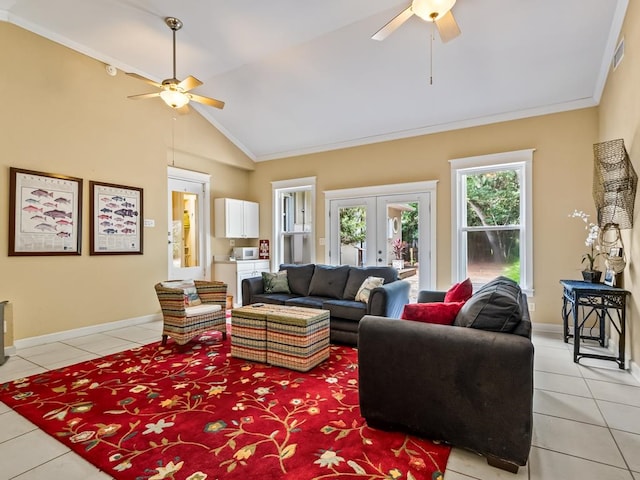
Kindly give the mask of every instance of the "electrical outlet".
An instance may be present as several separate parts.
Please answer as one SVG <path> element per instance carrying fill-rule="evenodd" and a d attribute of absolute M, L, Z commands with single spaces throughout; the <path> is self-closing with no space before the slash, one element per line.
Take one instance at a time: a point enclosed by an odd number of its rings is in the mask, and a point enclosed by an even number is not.
<path fill-rule="evenodd" d="M 535 303 L 531 302 L 529 303 L 528 304 L 528 308 L 530 312 L 534 312 L 535 310 Z"/>
<path fill-rule="evenodd" d="M 235 245 L 235 241 L 234 239 L 230 239 L 229 243 L 230 245 L 230 247 L 234 247 Z"/>
<path fill-rule="evenodd" d="M 326 242 L 325 243 L 325 239 L 324 237 L 320 237 L 319 240 L 319 244 L 320 246 L 324 246 Z"/>

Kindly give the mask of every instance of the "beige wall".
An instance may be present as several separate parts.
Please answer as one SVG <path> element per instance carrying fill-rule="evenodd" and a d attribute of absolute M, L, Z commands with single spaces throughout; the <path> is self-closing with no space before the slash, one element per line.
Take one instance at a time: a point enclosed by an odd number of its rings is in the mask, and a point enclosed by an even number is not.
<path fill-rule="evenodd" d="M 115 78 L 107 75 L 103 64 L 8 23 L 0 22 L 0 91 L 4 92 L 0 117 L 0 226 L 0 297 L 11 302 L 13 333 L 6 343 L 34 336 L 157 313 L 159 309 L 152 285 L 167 277 L 167 165 L 175 162 L 175 166 L 212 174 L 212 197 L 229 196 L 244 198 L 248 192 L 248 170 L 253 169 L 253 162 L 196 112 L 173 119 L 173 112 L 156 99 L 132 101 L 125 96 L 149 91 L 153 88 L 120 72 Z M 9 166 L 84 178 L 82 256 L 8 257 Z M 144 188 L 144 217 L 155 220 L 155 227 L 144 229 L 144 255 L 89 256 L 89 179 Z M 212 239 L 213 253 L 228 253 L 228 240 Z"/>
<path fill-rule="evenodd" d="M 317 262 L 324 261 L 324 248 L 317 239 L 324 237 L 324 190 L 438 179 L 437 242 L 437 286 L 444 289 L 451 283 L 450 173 L 448 159 L 534 148 L 534 205 L 534 322 L 559 323 L 560 294 L 559 278 L 579 278 L 585 233 L 580 222 L 566 217 L 576 208 L 594 214 L 591 193 L 592 169 L 592 144 L 600 138 L 624 136 L 632 147 L 638 118 L 634 116 L 632 126 L 623 108 L 634 95 L 632 84 L 638 76 L 618 70 L 609 83 L 601 111 L 593 108 L 255 164 L 250 160 L 196 113 L 174 119 L 171 112 L 156 100 L 130 101 L 125 96 L 150 90 L 145 84 L 120 73 L 115 77 L 106 76 L 103 64 L 6 23 L 0 22 L 0 44 L 16 46 L 0 50 L 0 87 L 12 93 L 5 98 L 0 119 L 0 143 L 3 149 L 0 189 L 7 193 L 9 166 L 70 175 L 86 179 L 82 257 L 7 257 L 7 235 L 0 235 L 0 295 L 11 301 L 15 340 L 158 312 L 152 284 L 166 276 L 166 164 L 211 173 L 213 197 L 232 196 L 261 202 L 261 238 L 272 238 L 271 181 L 310 176 L 317 176 L 316 229 Z M 145 188 L 145 218 L 155 219 L 157 227 L 145 229 L 145 255 L 137 256 L 92 257 L 88 255 L 88 179 Z M 8 194 L 0 199 L 0 224 L 8 225 Z M 229 248 L 227 239 L 212 239 L 213 253 L 226 254 Z M 614 85 L 623 72 L 627 79 L 620 88 Z M 630 69 L 631 55 L 628 50 L 623 68 Z"/>
<path fill-rule="evenodd" d="M 534 296 L 529 300 L 535 302 L 534 322 L 559 323 L 561 290 L 558 280 L 565 278 L 580 278 L 581 260 L 586 233 L 578 220 L 568 218 L 568 214 L 578 208 L 594 214 L 591 194 L 592 172 L 592 145 L 597 137 L 597 110 L 592 108 L 570 112 L 484 126 L 268 162 L 258 163 L 255 172 L 251 174 L 251 188 L 261 203 L 261 238 L 271 238 L 271 181 L 317 175 L 316 229 L 317 239 L 324 236 L 324 196 L 322 192 L 326 190 L 427 180 L 438 180 L 437 209 L 437 286 L 444 289 L 451 284 L 450 159 L 524 149 L 535 148 L 533 167 Z M 317 261 L 324 261 L 324 247 L 316 243 Z"/>
<path fill-rule="evenodd" d="M 625 56 L 618 68 L 610 73 L 599 109 L 599 141 L 623 138 L 635 170 L 640 174 L 640 59 L 637 49 L 640 45 L 640 4 L 630 1 L 622 31 L 625 41 Z M 640 272 L 639 268 L 640 256 L 639 214 L 640 208 L 638 195 L 635 204 L 634 229 L 623 231 L 623 239 L 627 253 L 627 266 L 624 272 L 623 287 L 632 292 L 628 303 L 627 326 L 629 333 L 630 355 L 637 364 L 640 351 L 640 326 L 638 326 L 638 313 L 640 309 Z"/>

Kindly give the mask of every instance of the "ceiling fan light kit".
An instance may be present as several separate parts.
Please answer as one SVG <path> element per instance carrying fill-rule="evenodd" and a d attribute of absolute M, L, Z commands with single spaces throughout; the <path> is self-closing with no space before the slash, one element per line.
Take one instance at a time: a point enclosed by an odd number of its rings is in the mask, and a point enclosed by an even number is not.
<path fill-rule="evenodd" d="M 173 77 L 169 79 L 163 80 L 161 84 L 150 80 L 134 73 L 127 73 L 127 75 L 140 79 L 152 85 L 161 89 L 159 92 L 129 96 L 130 99 L 139 99 L 159 97 L 170 107 L 176 109 L 184 107 L 192 100 L 207 105 L 221 109 L 226 105 L 222 101 L 199 95 L 187 93 L 192 89 L 202 85 L 202 82 L 193 76 L 189 76 L 180 82 L 176 75 L 176 31 L 181 29 L 183 25 L 182 21 L 174 17 L 167 17 L 164 19 L 167 26 L 172 30 L 173 36 Z"/>
<path fill-rule="evenodd" d="M 411 9 L 414 14 L 426 21 L 437 21 L 441 18 L 448 12 L 449 12 L 456 2 L 456 0 L 413 0 L 412 2 Z"/>
<path fill-rule="evenodd" d="M 442 40 L 445 43 L 459 36 L 461 32 L 451 11 L 457 0 L 412 0 L 412 3 L 373 35 L 371 39 L 382 41 L 391 34 L 412 16 L 415 15 L 424 20 L 435 24 Z"/>

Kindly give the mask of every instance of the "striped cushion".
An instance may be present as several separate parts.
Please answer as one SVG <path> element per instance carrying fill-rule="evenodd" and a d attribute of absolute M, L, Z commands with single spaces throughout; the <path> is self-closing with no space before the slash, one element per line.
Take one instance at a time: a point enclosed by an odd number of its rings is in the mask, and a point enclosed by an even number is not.
<path fill-rule="evenodd" d="M 185 308 L 185 312 L 187 317 L 191 317 L 204 314 L 216 312 L 222 310 L 222 308 L 220 305 L 204 304 L 188 307 Z"/>

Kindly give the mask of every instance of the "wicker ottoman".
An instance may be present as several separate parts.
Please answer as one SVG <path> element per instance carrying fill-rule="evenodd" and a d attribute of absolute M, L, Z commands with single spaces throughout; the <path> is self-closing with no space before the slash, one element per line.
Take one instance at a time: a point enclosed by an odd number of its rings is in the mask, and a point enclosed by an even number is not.
<path fill-rule="evenodd" d="M 285 307 L 278 311 L 272 311 L 267 314 L 267 363 L 303 372 L 307 372 L 330 357 L 329 333 L 329 311 L 299 307 Z"/>
<path fill-rule="evenodd" d="M 264 363 L 267 361 L 266 348 L 266 325 L 267 313 L 275 306 L 267 305 L 261 305 L 257 306 L 245 306 L 231 310 L 231 356 L 235 357 Z"/>

